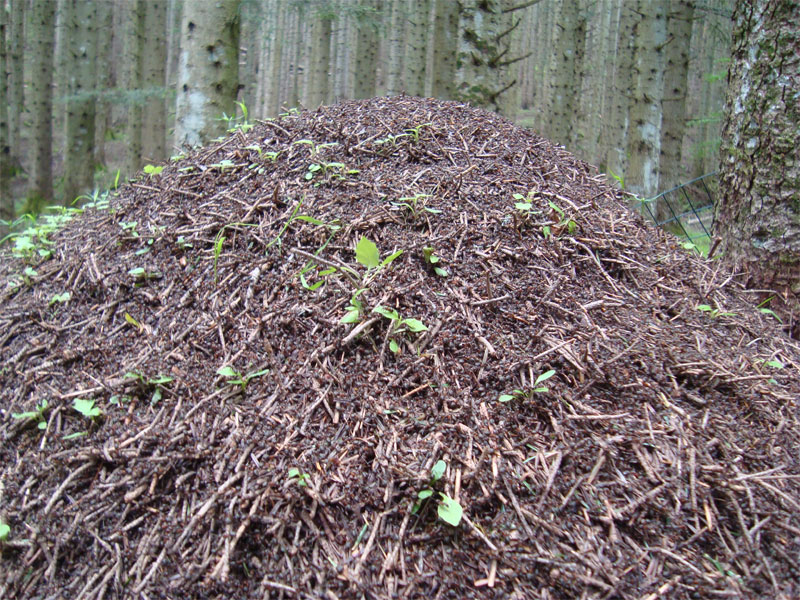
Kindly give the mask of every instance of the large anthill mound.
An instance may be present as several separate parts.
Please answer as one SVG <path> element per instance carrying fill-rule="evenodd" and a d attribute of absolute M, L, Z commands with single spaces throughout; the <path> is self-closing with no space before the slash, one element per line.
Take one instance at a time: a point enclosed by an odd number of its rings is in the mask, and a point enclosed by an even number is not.
<path fill-rule="evenodd" d="M 800 511 L 797 408 L 800 351 L 719 262 L 703 262 L 642 223 L 593 169 L 546 141 L 494 115 L 462 105 L 401 97 L 343 104 L 255 125 L 120 188 L 109 210 L 87 211 L 56 236 L 52 256 L 24 274 L 25 262 L 4 258 L 3 277 L 16 283 L 0 303 L 2 478 L 0 515 L 11 531 L 2 545 L 0 598 L 391 598 L 398 597 L 631 598 L 799 597 Z"/>

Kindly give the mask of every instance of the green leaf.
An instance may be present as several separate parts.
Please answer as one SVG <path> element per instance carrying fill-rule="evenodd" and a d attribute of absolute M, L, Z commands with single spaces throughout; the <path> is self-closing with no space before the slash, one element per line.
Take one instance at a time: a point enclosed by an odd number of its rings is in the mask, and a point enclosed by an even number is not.
<path fill-rule="evenodd" d="M 434 492 L 432 489 L 423 489 L 425 490 L 421 490 L 418 494 L 418 499 L 421 500 L 425 500 L 432 496 Z"/>
<path fill-rule="evenodd" d="M 427 331 L 428 329 L 420 320 L 412 318 L 407 318 L 402 321 L 402 324 L 406 325 L 410 331 L 414 332 L 418 332 Z"/>
<path fill-rule="evenodd" d="M 63 438 L 61 439 L 68 440 L 75 439 L 81 437 L 88 435 L 89 434 L 85 431 L 80 431 L 82 432 L 77 432 L 63 436 Z"/>
<path fill-rule="evenodd" d="M 399 319 L 399 315 L 397 311 L 392 309 L 388 309 L 380 305 L 377 305 L 372 312 L 383 316 L 393 321 L 394 321 Z"/>
<path fill-rule="evenodd" d="M 780 360 L 774 359 L 776 360 L 771 360 L 766 362 L 765 364 L 771 367 L 779 369 L 783 369 L 785 365 Z"/>
<path fill-rule="evenodd" d="M 449 272 L 445 269 L 440 267 L 434 267 L 434 270 L 436 274 L 442 277 L 447 277 L 449 276 Z"/>
<path fill-rule="evenodd" d="M 37 428 L 40 430 L 45 430 L 47 427 L 47 422 L 43 420 L 37 424 Z"/>
<path fill-rule="evenodd" d="M 385 258 L 380 264 L 381 267 L 387 266 L 403 253 L 403 250 L 398 250 Z"/>
<path fill-rule="evenodd" d="M 245 376 L 248 381 L 254 378 L 259 377 L 260 377 L 269 373 L 269 369 L 263 369 L 261 370 L 249 373 Z"/>
<path fill-rule="evenodd" d="M 439 518 L 440 518 L 447 523 L 455 527 L 459 525 L 463 514 L 463 509 L 459 503 L 443 493 L 440 493 L 441 501 L 437 510 Z"/>
<path fill-rule="evenodd" d="M 537 385 L 542 382 L 545 381 L 550 378 L 555 374 L 555 370 L 550 370 L 543 373 L 537 377 L 533 385 Z"/>
<path fill-rule="evenodd" d="M 358 322 L 360 313 L 359 310 L 349 310 L 345 315 L 340 321 L 340 323 L 346 324 Z"/>
<path fill-rule="evenodd" d="M 125 311 L 124 316 L 125 321 L 134 327 L 138 329 L 142 328 L 141 327 L 140 323 L 133 317 L 127 312 L 126 313 Z"/>
<path fill-rule="evenodd" d="M 150 401 L 151 405 L 155 405 L 156 404 L 162 399 L 163 395 L 160 389 L 156 388 L 154 391 Z"/>
<path fill-rule="evenodd" d="M 434 481 L 438 481 L 443 476 L 447 466 L 445 460 L 438 460 L 434 465 L 431 470 L 431 479 Z"/>
<path fill-rule="evenodd" d="M 293 478 L 299 477 L 300 473 L 299 469 L 297 468 L 290 468 L 288 472 L 288 476 L 290 479 Z"/>
<path fill-rule="evenodd" d="M 514 395 L 507 394 L 503 394 L 498 397 L 498 401 L 503 402 L 509 402 L 515 399 Z"/>
<path fill-rule="evenodd" d="M 229 366 L 224 366 L 219 368 L 216 373 L 225 377 L 238 377 L 240 374 L 231 367 Z"/>
<path fill-rule="evenodd" d="M 553 202 L 552 201 L 548 201 L 549 206 L 559 215 L 560 219 L 563 219 L 565 214 L 563 210 L 557 205 Z"/>
<path fill-rule="evenodd" d="M 528 202 L 519 202 L 515 203 L 515 208 L 520 211 L 530 211 L 532 208 L 532 203 Z"/>
<path fill-rule="evenodd" d="M 317 219 L 310 216 L 304 215 L 300 215 L 294 218 L 297 220 L 308 222 L 320 226 L 325 226 L 325 223 Z"/>
<path fill-rule="evenodd" d="M 400 348 L 397 342 L 393 339 L 389 341 L 389 347 L 392 352 L 396 354 L 400 351 Z"/>
<path fill-rule="evenodd" d="M 543 236 L 547 239 L 551 236 L 551 230 L 550 226 L 543 226 L 542 231 Z"/>
<path fill-rule="evenodd" d="M 62 292 L 64 293 L 53 295 L 49 302 L 49 306 L 55 303 L 65 303 L 69 301 L 71 297 L 71 292 Z"/>
<path fill-rule="evenodd" d="M 714 310 L 710 305 L 704 304 L 702 304 L 695 307 L 699 310 L 705 312 L 710 312 Z"/>
<path fill-rule="evenodd" d="M 158 375 L 158 376 L 149 380 L 149 384 L 157 385 L 172 382 L 173 378 L 168 376 L 162 375 Z"/>
<path fill-rule="evenodd" d="M 140 278 L 145 276 L 145 269 L 141 267 L 129 269 L 128 274 L 136 278 Z"/>
<path fill-rule="evenodd" d="M 5 523 L 1 521 L 0 522 L 0 541 L 4 541 L 7 540 L 10 534 L 10 526 Z"/>
<path fill-rule="evenodd" d="M 73 405 L 74 409 L 85 417 L 93 419 L 103 413 L 99 408 L 95 406 L 95 401 L 90 399 L 74 398 Z"/>
<path fill-rule="evenodd" d="M 356 247 L 356 258 L 359 263 L 368 268 L 377 268 L 380 264 L 380 259 L 378 249 L 374 242 L 362 236 Z"/>

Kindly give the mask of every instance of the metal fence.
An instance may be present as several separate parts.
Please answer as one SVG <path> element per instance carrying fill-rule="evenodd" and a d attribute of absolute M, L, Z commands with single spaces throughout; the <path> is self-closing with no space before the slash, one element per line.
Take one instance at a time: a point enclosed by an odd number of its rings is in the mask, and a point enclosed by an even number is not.
<path fill-rule="evenodd" d="M 717 186 L 717 172 L 712 172 L 663 192 L 652 198 L 640 201 L 639 211 L 656 225 L 686 239 L 697 246 L 702 251 L 708 249 L 714 218 L 713 202 Z"/>

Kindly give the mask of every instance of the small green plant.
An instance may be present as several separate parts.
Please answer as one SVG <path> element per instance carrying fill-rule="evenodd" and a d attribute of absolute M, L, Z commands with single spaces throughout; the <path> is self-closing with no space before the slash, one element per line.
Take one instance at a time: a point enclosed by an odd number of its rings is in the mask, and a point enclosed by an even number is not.
<path fill-rule="evenodd" d="M 128 273 L 130 275 L 139 282 L 141 282 L 153 279 L 160 279 L 163 275 L 158 271 L 149 271 L 142 267 L 137 267 L 129 270 Z"/>
<path fill-rule="evenodd" d="M 389 309 L 382 306 L 378 305 L 372 311 L 390 320 L 391 326 L 389 347 L 393 353 L 397 353 L 401 350 L 396 338 L 406 331 L 414 333 L 418 333 L 429 330 L 420 320 L 413 318 L 401 318 L 397 311 L 393 309 Z"/>
<path fill-rule="evenodd" d="M 760 313 L 771 316 L 776 319 L 779 323 L 783 323 L 781 318 L 771 309 L 765 306 L 767 304 L 771 302 L 774 298 L 774 296 L 771 296 L 760 303 L 757 307 L 757 309 Z"/>
<path fill-rule="evenodd" d="M 246 390 L 249 381 L 255 378 L 260 377 L 269 373 L 269 369 L 264 369 L 243 374 L 229 366 L 222 366 L 216 372 L 217 374 L 227 378 L 226 384 L 231 385 L 239 385 L 243 394 Z"/>
<path fill-rule="evenodd" d="M 290 468 L 287 474 L 287 479 L 291 481 L 296 481 L 297 485 L 301 487 L 307 487 L 311 476 L 307 473 L 301 472 L 298 468 L 294 467 Z"/>
<path fill-rule="evenodd" d="M 434 248 L 430 247 L 423 247 L 423 256 L 425 261 L 434 271 L 438 275 L 442 277 L 449 277 L 449 272 L 445 269 L 440 266 L 438 266 L 441 260 L 440 258 L 434 254 Z"/>
<path fill-rule="evenodd" d="M 140 388 L 145 393 L 152 393 L 150 400 L 151 405 L 157 404 L 163 397 L 163 393 L 166 389 L 165 384 L 172 382 L 174 378 L 160 374 L 155 377 L 150 378 L 137 371 L 126 372 L 124 378 L 135 380 Z"/>
<path fill-rule="evenodd" d="M 285 118 L 291 116 L 295 116 L 299 114 L 299 109 L 295 107 L 293 107 L 288 109 L 288 110 L 284 112 L 279 114 L 280 119 L 281 118 Z"/>
<path fill-rule="evenodd" d="M 93 421 L 98 417 L 102 415 L 102 410 L 95 405 L 95 401 L 91 399 L 87 399 L 75 398 L 73 402 L 73 408 L 83 416 Z"/>
<path fill-rule="evenodd" d="M 12 413 L 11 417 L 17 420 L 29 420 L 36 423 L 39 430 L 46 430 L 47 424 L 44 413 L 48 406 L 47 399 L 42 399 L 33 411 L 18 413 Z"/>
<path fill-rule="evenodd" d="M 71 298 L 71 293 L 67 291 L 59 294 L 54 294 L 49 301 L 48 305 L 67 303 Z"/>
<path fill-rule="evenodd" d="M 736 313 L 730 312 L 722 312 L 718 309 L 706 304 L 701 304 L 696 307 L 699 311 L 707 313 L 711 318 L 723 317 L 728 316 L 736 316 Z"/>
<path fill-rule="evenodd" d="M 399 250 L 382 259 L 380 257 L 377 245 L 366 237 L 362 236 L 359 241 L 356 247 L 356 260 L 361 264 L 369 269 L 379 269 L 387 266 L 402 254 L 403 250 Z"/>
<path fill-rule="evenodd" d="M 148 164 L 143 167 L 143 172 L 151 178 L 159 175 L 163 171 L 164 167 L 163 165 L 159 166 L 155 166 L 151 164 Z"/>
<path fill-rule="evenodd" d="M 551 226 L 547 225 L 543 226 L 542 231 L 545 238 L 548 238 L 551 234 L 559 235 L 565 231 L 570 235 L 573 235 L 577 228 L 577 223 L 572 219 L 566 216 L 562 209 L 552 201 L 547 201 L 552 210 L 551 217 L 553 220 L 557 221 L 556 225 Z"/>
<path fill-rule="evenodd" d="M 312 140 L 307 139 L 298 140 L 294 142 L 293 141 L 293 145 L 305 145 L 309 146 L 310 157 L 314 158 L 318 155 L 320 151 L 326 148 L 338 146 L 338 142 L 333 142 L 317 143 Z"/>
<path fill-rule="evenodd" d="M 609 169 L 609 173 L 614 180 L 619 184 L 620 188 L 620 189 L 624 190 L 625 188 L 625 183 L 623 175 L 618 175 L 614 173 L 611 169 Z"/>
<path fill-rule="evenodd" d="M 191 243 L 187 242 L 184 236 L 179 236 L 176 241 L 176 245 L 181 251 L 185 251 L 189 248 L 193 248 L 193 245 Z"/>
<path fill-rule="evenodd" d="M 138 238 L 139 234 L 137 230 L 138 222 L 134 221 L 128 222 L 123 221 L 118 224 L 122 230 L 126 232 L 132 237 Z"/>
<path fill-rule="evenodd" d="M 419 142 L 422 129 L 431 125 L 431 123 L 424 123 L 417 126 L 405 129 L 405 133 L 409 136 L 414 144 L 416 144 Z"/>
<path fill-rule="evenodd" d="M 10 529 L 9 525 L 5 523 L 1 518 L 0 521 L 0 542 L 3 542 L 7 540 L 10 534 Z"/>
<path fill-rule="evenodd" d="M 340 323 L 347 324 L 359 322 L 362 317 L 364 309 L 363 302 L 358 299 L 358 296 L 366 290 L 366 288 L 360 288 L 353 294 L 346 309 L 346 314 L 340 321 Z"/>
<path fill-rule="evenodd" d="M 313 283 L 309 283 L 306 277 L 306 274 L 316 269 L 317 265 L 312 261 L 310 261 L 298 274 L 301 284 L 304 288 L 310 291 L 314 291 L 325 285 L 328 276 L 337 272 L 336 267 L 329 267 L 321 271 L 317 274 L 319 279 Z"/>
<path fill-rule="evenodd" d="M 412 220 L 416 220 L 421 215 L 423 211 L 433 214 L 441 214 L 441 210 L 432 208 L 425 206 L 426 199 L 432 197 L 428 194 L 417 193 L 414 196 L 402 197 L 397 200 L 391 202 L 392 205 L 405 210 Z"/>
<path fill-rule="evenodd" d="M 503 394 L 498 397 L 498 401 L 503 402 L 509 402 L 515 400 L 522 400 L 530 398 L 534 393 L 544 393 L 549 391 L 549 387 L 540 385 L 540 384 L 552 377 L 556 371 L 552 369 L 539 375 L 534 382 L 533 389 L 529 390 L 517 389 L 513 390 L 511 394 Z"/>
<path fill-rule="evenodd" d="M 442 492 L 438 492 L 440 501 L 437 507 L 437 511 L 438 517 L 447 523 L 455 527 L 458 526 L 463 515 L 463 509 L 458 502 Z M 429 483 L 424 489 L 418 492 L 416 501 L 412 509 L 412 514 L 417 514 L 420 510 L 425 502 L 436 493 L 434 487 L 444 474 L 447 466 L 444 460 L 439 460 L 434 465 L 431 470 Z"/>
<path fill-rule="evenodd" d="M 236 101 L 236 104 L 239 108 L 241 112 L 241 116 L 227 115 L 224 111 L 220 120 L 227 121 L 227 132 L 232 133 L 238 131 L 242 131 L 242 133 L 247 133 L 254 126 L 249 122 L 248 117 L 249 112 L 244 102 Z"/>
<path fill-rule="evenodd" d="M 222 174 L 228 169 L 232 169 L 236 166 L 234 162 L 228 159 L 224 159 L 219 162 L 210 165 L 209 164 L 210 168 L 214 168 L 219 169 Z"/>

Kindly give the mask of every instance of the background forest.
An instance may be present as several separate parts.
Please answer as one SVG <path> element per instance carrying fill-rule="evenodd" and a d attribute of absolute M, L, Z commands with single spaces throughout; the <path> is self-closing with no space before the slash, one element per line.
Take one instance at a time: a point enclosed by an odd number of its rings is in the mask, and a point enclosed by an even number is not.
<path fill-rule="evenodd" d="M 1 213 L 5 220 L 54 202 L 67 205 L 80 195 L 111 186 L 147 165 L 166 160 L 185 143 L 201 144 L 248 120 L 274 116 L 298 106 L 310 108 L 347 99 L 402 93 L 462 100 L 491 109 L 534 129 L 599 167 L 634 194 L 646 197 L 715 170 L 731 29 L 731 0 L 249 0 L 5 0 L 0 37 L 0 67 L 7 75 L 0 87 L 0 143 L 4 148 L 0 173 Z M 200 128 L 187 89 L 205 86 L 217 94 Z M 191 62 L 213 45 L 221 54 L 207 59 L 215 67 L 205 73 Z M 209 81 L 186 81 L 187 74 Z"/>

